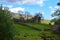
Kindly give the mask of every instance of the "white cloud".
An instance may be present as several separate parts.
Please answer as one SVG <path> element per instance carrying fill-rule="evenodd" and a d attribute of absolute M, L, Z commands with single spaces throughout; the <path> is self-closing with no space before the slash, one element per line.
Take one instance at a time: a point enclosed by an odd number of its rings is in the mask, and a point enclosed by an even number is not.
<path fill-rule="evenodd" d="M 53 6 L 49 6 L 51 13 L 51 15 L 58 9 L 60 8 L 58 6 L 54 6 L 53 8 Z M 57 18 L 57 16 L 53 17 L 50 18 L 52 19 Z"/>
<path fill-rule="evenodd" d="M 52 10 L 51 13 L 54 13 L 56 11 Z"/>
<path fill-rule="evenodd" d="M 15 3 L 19 1 L 20 0 L 0 0 L 0 2 L 4 2 Z"/>
<path fill-rule="evenodd" d="M 38 3 L 37 4 L 41 6 L 43 6 L 44 2 L 44 0 L 40 0 L 36 2 Z"/>
<path fill-rule="evenodd" d="M 24 11 L 24 8 L 18 7 L 17 8 L 13 8 L 9 9 L 11 12 L 18 13 L 18 11 Z"/>
<path fill-rule="evenodd" d="M 26 1 L 23 0 L 22 3 L 27 4 L 36 4 L 42 6 L 43 6 L 43 5 L 46 0 L 24 0 Z"/>
<path fill-rule="evenodd" d="M 7 2 L 13 4 L 13 3 L 18 4 L 32 4 L 30 5 L 35 4 L 42 6 L 43 6 L 43 5 L 46 0 L 0 0 L 1 3 L 2 1 Z"/>
<path fill-rule="evenodd" d="M 60 7 L 56 6 L 55 5 L 55 9 L 58 9 Z"/>
<path fill-rule="evenodd" d="M 50 6 L 48 7 L 51 9 L 54 7 Z"/>
<path fill-rule="evenodd" d="M 49 7 L 51 11 L 51 13 L 54 13 L 59 7 L 58 6 L 54 6 L 53 8 L 53 6 L 49 6 Z"/>
<path fill-rule="evenodd" d="M 43 11 L 42 14 L 45 14 Z"/>

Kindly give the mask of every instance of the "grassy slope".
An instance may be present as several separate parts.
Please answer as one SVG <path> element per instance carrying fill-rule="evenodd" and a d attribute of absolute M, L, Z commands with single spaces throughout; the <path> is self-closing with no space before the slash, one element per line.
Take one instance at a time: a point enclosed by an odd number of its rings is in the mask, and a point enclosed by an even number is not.
<path fill-rule="evenodd" d="M 24 39 L 29 40 L 33 40 L 37 39 L 35 38 L 40 39 L 40 37 L 38 37 L 39 32 L 26 27 L 21 25 L 15 24 L 16 31 L 18 31 L 18 34 L 15 35 L 21 34 L 20 35 L 20 38 L 24 38 L 22 39 L 26 40 Z M 26 36 L 28 37 L 23 37 Z M 28 35 L 30 36 L 27 36 Z M 33 38 L 32 39 L 32 37 L 33 37 Z"/>
<path fill-rule="evenodd" d="M 43 24 L 37 23 L 27 23 L 25 24 L 31 25 L 37 28 L 43 29 L 45 28 L 49 28 L 51 27 L 47 24 Z"/>
<path fill-rule="evenodd" d="M 41 37 L 39 37 L 43 34 L 41 33 L 47 33 L 45 34 L 49 36 L 53 36 L 53 35 L 57 37 L 57 35 L 51 33 L 51 31 L 39 31 L 33 30 L 30 28 L 28 28 L 22 25 L 15 24 L 15 28 L 17 32 L 16 35 L 16 36 L 20 36 L 18 38 L 22 40 L 42 40 Z M 44 29 L 45 28 L 50 28 L 50 26 L 46 24 L 42 24 L 32 23 L 26 23 L 26 24 L 35 26 L 35 27 Z M 24 37 L 25 36 L 27 37 Z M 40 35 L 40 36 L 39 36 L 39 35 Z"/>
<path fill-rule="evenodd" d="M 43 24 L 37 23 L 27 23 L 25 24 L 31 25 L 37 28 L 43 29 L 47 28 L 48 29 L 52 27 L 47 24 Z M 55 34 L 54 34 L 50 31 L 45 31 L 41 30 L 44 32 L 48 35 L 53 36 L 54 35 L 55 36 L 59 36 Z"/>

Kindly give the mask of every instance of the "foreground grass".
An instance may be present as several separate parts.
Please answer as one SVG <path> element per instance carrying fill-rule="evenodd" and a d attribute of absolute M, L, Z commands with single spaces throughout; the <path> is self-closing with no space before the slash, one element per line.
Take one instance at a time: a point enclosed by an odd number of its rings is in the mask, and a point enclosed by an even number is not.
<path fill-rule="evenodd" d="M 34 40 L 35 38 L 39 39 L 41 37 L 36 36 L 40 33 L 39 32 L 26 27 L 21 25 L 15 24 L 16 32 L 17 30 L 16 37 L 18 35 L 20 39 L 21 39 L 21 38 L 25 40 L 25 39 L 28 40 Z M 32 39 L 32 37 L 33 37 L 33 38 Z"/>
<path fill-rule="evenodd" d="M 37 31 L 30 28 L 26 27 L 22 25 L 16 24 L 14 24 L 15 26 L 16 31 L 15 40 L 43 40 L 41 37 L 44 32 L 47 36 L 55 36 L 56 38 L 60 37 L 59 35 L 54 34 L 50 31 L 42 31 L 44 30 L 40 31 Z M 41 24 L 33 23 L 27 23 L 28 25 L 32 25 L 38 28 L 42 28 L 42 29 L 46 28 L 50 28 L 50 26 L 45 24 Z"/>

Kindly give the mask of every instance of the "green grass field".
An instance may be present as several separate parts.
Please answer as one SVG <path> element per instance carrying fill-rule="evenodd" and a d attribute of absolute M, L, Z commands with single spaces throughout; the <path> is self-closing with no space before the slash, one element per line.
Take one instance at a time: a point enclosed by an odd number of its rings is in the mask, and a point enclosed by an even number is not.
<path fill-rule="evenodd" d="M 42 29 L 47 28 L 51 28 L 48 24 L 44 24 L 36 23 L 27 23 L 25 24 L 31 25 L 37 28 Z"/>
<path fill-rule="evenodd" d="M 14 24 L 14 26 L 16 30 L 15 40 L 43 40 L 41 37 L 44 32 L 47 36 L 55 36 L 56 38 L 60 37 L 59 35 L 54 34 L 50 31 L 43 31 L 45 30 L 37 31 L 32 29 L 28 27 L 26 27 L 22 25 L 18 24 Z M 51 28 L 49 25 L 45 24 L 32 23 L 26 23 L 26 24 L 34 26 L 34 27 L 42 29 L 47 28 Z"/>

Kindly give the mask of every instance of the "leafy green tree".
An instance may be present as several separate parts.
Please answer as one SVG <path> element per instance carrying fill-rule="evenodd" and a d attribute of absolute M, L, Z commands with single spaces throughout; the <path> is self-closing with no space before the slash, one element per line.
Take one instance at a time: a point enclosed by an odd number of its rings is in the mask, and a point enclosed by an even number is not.
<path fill-rule="evenodd" d="M 59 23 L 60 25 L 60 20 L 59 22 L 60 18 L 60 9 L 57 9 L 52 15 L 52 17 L 56 17 L 52 20 L 55 22 Z"/>
<path fill-rule="evenodd" d="M 51 15 L 54 17 L 56 17 L 51 21 L 55 22 L 53 26 L 52 31 L 54 31 L 54 33 L 60 34 L 60 9 L 58 9 Z"/>
<path fill-rule="evenodd" d="M 11 18 L 10 11 L 9 10 L 5 8 L 3 10 L 2 4 L 0 7 L 0 40 L 13 40 L 13 33 L 12 32 L 13 22 Z"/>

